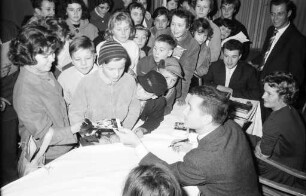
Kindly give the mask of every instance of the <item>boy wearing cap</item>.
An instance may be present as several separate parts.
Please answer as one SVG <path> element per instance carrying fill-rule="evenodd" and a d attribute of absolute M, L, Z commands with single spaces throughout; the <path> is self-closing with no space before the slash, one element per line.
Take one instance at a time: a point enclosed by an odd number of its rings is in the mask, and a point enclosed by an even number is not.
<path fill-rule="evenodd" d="M 137 88 L 135 80 L 131 75 L 124 72 L 128 56 L 127 52 L 118 42 L 112 41 L 106 41 L 100 48 L 98 60 L 98 70 L 84 78 L 83 79 L 78 86 L 72 99 L 70 111 L 69 112 L 70 122 L 77 122 L 81 121 L 85 118 L 87 118 L 93 122 L 104 119 L 117 118 L 122 122 L 123 127 L 133 128 L 139 116 L 140 104 L 136 96 L 136 88 Z"/>
<path fill-rule="evenodd" d="M 146 74 L 142 76 L 137 77 L 138 82 L 137 91 L 137 97 L 141 102 L 141 114 L 139 118 L 145 122 L 141 126 L 134 130 L 137 135 L 141 137 L 145 134 L 149 133 L 158 127 L 164 118 L 164 111 L 166 104 L 166 100 L 163 96 L 167 90 L 167 82 L 163 75 L 153 70 L 151 70 Z"/>
<path fill-rule="evenodd" d="M 165 108 L 164 115 L 171 113 L 172 109 L 177 97 L 177 89 L 175 88 L 177 84 L 178 79 L 183 77 L 182 69 L 176 58 L 172 57 L 168 57 L 170 58 L 166 58 L 162 64 L 161 62 L 158 68 L 158 72 L 162 74 L 165 78 L 167 82 L 167 86 L 168 90 L 165 96 L 167 103 L 166 107 Z"/>
<path fill-rule="evenodd" d="M 166 34 L 162 34 L 156 38 L 153 48 L 153 55 L 150 55 L 141 59 L 140 60 L 137 65 L 137 69 L 136 73 L 139 77 L 147 73 L 151 70 L 157 70 L 158 65 L 160 64 L 161 60 L 164 60 L 172 55 L 173 51 L 176 46 L 176 42 L 175 41 L 171 36 Z"/>

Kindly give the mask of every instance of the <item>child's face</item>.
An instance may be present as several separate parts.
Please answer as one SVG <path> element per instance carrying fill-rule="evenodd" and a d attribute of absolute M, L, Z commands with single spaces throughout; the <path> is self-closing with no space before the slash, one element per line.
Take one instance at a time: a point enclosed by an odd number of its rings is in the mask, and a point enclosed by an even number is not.
<path fill-rule="evenodd" d="M 108 3 L 101 3 L 101 4 L 97 6 L 97 8 L 99 11 L 99 13 L 104 15 L 105 14 L 109 11 L 110 7 Z"/>
<path fill-rule="evenodd" d="M 207 33 L 208 35 L 207 31 L 205 31 L 202 33 L 200 33 L 196 31 L 194 34 L 194 37 L 195 39 L 200 45 L 204 43 L 207 39 Z"/>
<path fill-rule="evenodd" d="M 147 8 L 147 0 L 137 0 L 137 2 L 142 4 L 146 10 Z"/>
<path fill-rule="evenodd" d="M 166 59 L 166 58 L 171 56 L 173 52 L 173 50 L 169 44 L 164 42 L 159 41 L 155 41 L 155 43 L 153 49 L 153 57 L 155 62 L 158 63 L 162 60 Z"/>
<path fill-rule="evenodd" d="M 169 23 L 168 19 L 166 15 L 160 15 L 156 17 L 154 21 L 154 24 L 157 30 L 161 30 L 166 29 Z"/>
<path fill-rule="evenodd" d="M 152 93 L 150 93 L 146 91 L 145 90 L 139 83 L 137 86 L 137 99 L 140 100 L 145 101 L 153 98 L 157 96 L 156 95 Z"/>
<path fill-rule="evenodd" d="M 88 74 L 92 69 L 94 64 L 95 56 L 91 50 L 89 49 L 83 49 L 81 48 L 77 50 L 77 51 L 73 53 L 71 57 L 72 61 L 73 64 L 78 71 L 84 75 Z"/>
<path fill-rule="evenodd" d="M 146 43 L 148 38 L 146 32 L 147 31 L 141 30 L 136 30 L 136 35 L 135 33 L 134 41 L 139 47 L 141 49 L 144 47 Z"/>
<path fill-rule="evenodd" d="M 35 58 L 37 62 L 35 65 L 32 65 L 36 72 L 41 74 L 49 72 L 55 59 L 55 55 L 54 52 L 49 52 L 45 54 L 37 54 L 36 53 Z"/>
<path fill-rule="evenodd" d="M 125 69 L 126 59 L 121 59 L 119 60 L 112 60 L 107 64 L 104 63 L 102 66 L 102 70 L 105 76 L 113 83 L 115 83 L 119 81 L 122 76 Z"/>
<path fill-rule="evenodd" d="M 114 27 L 112 31 L 113 35 L 113 37 L 123 43 L 125 43 L 129 38 L 131 30 L 130 28 L 130 24 L 126 21 L 119 21 L 115 22 L 115 23 Z"/>
<path fill-rule="evenodd" d="M 144 18 L 142 11 L 140 8 L 134 8 L 136 9 L 132 9 L 130 14 L 132 19 L 134 23 L 134 25 L 142 24 L 142 22 Z"/>
<path fill-rule="evenodd" d="M 186 21 L 184 18 L 181 18 L 175 15 L 173 15 L 170 27 L 172 33 L 175 38 L 175 39 L 180 40 L 185 34 L 188 31 Z"/>
<path fill-rule="evenodd" d="M 196 6 L 195 7 L 196 17 L 199 18 L 206 18 L 210 11 L 210 0 L 197 0 Z"/>
<path fill-rule="evenodd" d="M 72 23 L 73 24 L 79 24 L 80 21 L 82 16 L 82 8 L 80 4 L 76 3 L 71 3 L 73 4 L 68 4 L 66 11 L 68 16 L 68 18 Z"/>
<path fill-rule="evenodd" d="M 159 69 L 159 72 L 163 75 L 166 80 L 167 84 L 167 88 L 170 89 L 174 87 L 178 79 L 178 76 L 165 69 Z"/>
<path fill-rule="evenodd" d="M 232 18 L 234 14 L 235 8 L 234 9 L 234 4 L 223 4 L 221 7 L 221 13 L 223 18 L 232 19 Z"/>
<path fill-rule="evenodd" d="M 128 7 L 129 4 L 132 3 L 132 0 L 122 0 L 124 4 L 125 9 L 127 7 Z"/>
<path fill-rule="evenodd" d="M 229 37 L 230 33 L 231 35 L 231 30 L 228 28 L 224 26 L 220 26 L 221 36 L 221 40 L 225 39 L 225 38 Z"/>
<path fill-rule="evenodd" d="M 41 3 L 41 8 L 39 9 L 36 8 L 35 10 L 36 12 L 37 13 L 42 16 L 46 17 L 47 16 L 54 16 L 55 12 L 55 6 L 54 2 L 51 2 L 47 0 L 43 0 Z"/>
<path fill-rule="evenodd" d="M 173 0 L 171 0 L 167 2 L 167 8 L 169 11 L 175 9 L 179 8 L 178 7 L 178 5 L 177 1 Z"/>

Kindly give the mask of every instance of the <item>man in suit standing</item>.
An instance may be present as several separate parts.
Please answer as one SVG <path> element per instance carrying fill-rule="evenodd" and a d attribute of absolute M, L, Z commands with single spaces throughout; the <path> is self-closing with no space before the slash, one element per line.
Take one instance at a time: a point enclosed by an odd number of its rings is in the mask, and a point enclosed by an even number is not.
<path fill-rule="evenodd" d="M 271 19 L 273 26 L 268 28 L 267 35 L 260 55 L 255 58 L 250 63 L 259 69 L 260 73 L 260 79 L 262 79 L 269 74 L 275 71 L 282 71 L 286 73 L 290 73 L 294 76 L 300 87 L 301 87 L 304 81 L 305 74 L 306 50 L 306 41 L 304 36 L 298 31 L 294 25 L 290 20 L 293 10 L 293 3 L 289 0 L 271 0 L 270 5 Z"/>
<path fill-rule="evenodd" d="M 240 41 L 232 39 L 224 43 L 222 50 L 223 50 L 224 58 L 216 62 L 212 63 L 207 74 L 203 77 L 204 79 L 204 84 L 209 84 L 217 87 L 218 90 L 229 93 L 234 97 L 256 100 L 260 100 L 260 88 L 258 80 L 257 73 L 256 69 L 244 62 L 240 61 L 242 55 L 242 51 L 243 45 Z"/>
<path fill-rule="evenodd" d="M 254 166 L 250 148 L 245 135 L 237 123 L 231 120 L 224 121 L 227 117 L 228 101 L 225 95 L 212 86 L 197 86 L 192 89 L 190 99 L 188 99 L 188 105 L 184 112 L 185 126 L 196 130 L 198 137 L 198 146 L 193 148 L 189 142 L 181 142 L 174 144 L 174 149 L 178 151 L 188 151 L 183 160 L 172 164 L 167 163 L 148 151 L 141 141 L 132 131 L 125 129 L 116 132 L 119 136 L 121 142 L 132 146 L 136 148 L 136 152 L 141 159 L 140 164 L 144 165 L 160 163 L 166 166 L 171 170 L 182 186 L 198 186 L 202 195 L 224 195 L 228 196 L 233 195 L 237 196 L 242 195 L 254 196 L 260 195 L 258 190 L 257 177 Z"/>

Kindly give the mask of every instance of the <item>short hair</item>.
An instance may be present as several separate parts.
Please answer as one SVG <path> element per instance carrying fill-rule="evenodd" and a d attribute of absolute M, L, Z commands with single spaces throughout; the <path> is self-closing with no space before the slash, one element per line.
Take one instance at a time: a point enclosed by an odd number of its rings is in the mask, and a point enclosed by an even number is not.
<path fill-rule="evenodd" d="M 91 53 L 95 54 L 95 47 L 93 42 L 86 36 L 82 36 L 78 37 L 75 37 L 71 42 L 69 46 L 69 53 L 71 57 L 73 54 L 74 53 L 80 49 L 87 49 L 91 51 Z"/>
<path fill-rule="evenodd" d="M 289 12 L 290 10 L 293 11 L 294 5 L 292 1 L 290 0 L 271 0 L 270 5 L 270 9 L 271 11 L 272 5 L 278 5 L 285 4 L 286 8 L 286 11 Z"/>
<path fill-rule="evenodd" d="M 45 1 L 53 2 L 54 4 L 58 1 L 54 0 L 31 0 L 32 5 L 33 9 L 38 8 L 39 10 L 42 6 L 42 2 Z"/>
<path fill-rule="evenodd" d="M 215 19 L 215 24 L 219 27 L 223 26 L 231 30 L 231 33 L 236 31 L 236 27 L 234 22 L 230 19 L 226 18 L 220 18 L 216 20 Z"/>
<path fill-rule="evenodd" d="M 67 13 L 67 8 L 69 4 L 71 4 L 75 3 L 81 5 L 82 10 L 82 14 L 81 18 L 82 20 L 90 18 L 89 17 L 89 13 L 87 7 L 84 2 L 83 0 L 67 0 L 63 1 L 60 1 L 59 12 L 58 14 L 61 18 L 66 19 L 67 19 L 67 16 L 68 18 L 66 11 Z"/>
<path fill-rule="evenodd" d="M 224 49 L 226 49 L 232 51 L 234 50 L 238 50 L 240 55 L 242 54 L 243 50 L 243 45 L 240 41 L 233 39 L 231 39 L 227 41 L 223 44 L 222 50 L 224 51 Z"/>
<path fill-rule="evenodd" d="M 167 34 L 162 34 L 158 36 L 155 40 L 155 42 L 160 41 L 158 42 L 163 42 L 169 44 L 172 49 L 174 49 L 177 45 L 177 44 L 173 37 Z"/>
<path fill-rule="evenodd" d="M 149 195 L 168 196 L 182 196 L 182 191 L 180 186 L 177 180 L 170 170 L 164 166 L 159 164 L 160 165 L 142 165 L 138 166 L 132 170 L 129 174 L 124 186 L 123 192 L 122 196 L 145 196 Z"/>
<path fill-rule="evenodd" d="M 108 10 L 111 10 L 113 5 L 113 1 L 111 0 L 95 0 L 95 7 L 99 6 L 101 4 L 105 4 L 105 3 L 109 5 L 110 9 Z"/>
<path fill-rule="evenodd" d="M 146 11 L 144 7 L 141 3 L 136 2 L 132 2 L 130 5 L 129 3 L 128 10 L 131 15 L 131 11 L 134 9 L 140 9 L 142 12 L 144 18 L 145 16 Z"/>
<path fill-rule="evenodd" d="M 150 30 L 142 25 L 143 24 L 137 24 L 139 25 L 135 25 L 135 35 L 137 30 L 144 31 L 146 32 L 146 36 L 149 37 L 150 35 Z"/>
<path fill-rule="evenodd" d="M 225 93 L 218 90 L 214 87 L 212 86 L 204 85 L 202 86 L 197 86 L 192 88 L 190 93 L 199 97 L 203 100 L 200 106 L 203 113 L 211 115 L 213 119 L 213 122 L 217 124 L 221 124 L 224 122 L 228 115 L 229 100 L 226 96 Z"/>
<path fill-rule="evenodd" d="M 132 20 L 130 16 L 127 12 L 123 11 L 118 11 L 111 15 L 111 16 L 108 22 L 108 28 L 107 28 L 104 36 L 106 40 L 112 40 L 112 35 L 113 37 L 112 31 L 114 28 L 116 22 L 120 22 L 125 21 L 129 24 L 131 30 L 130 37 L 130 38 L 134 37 L 135 31 L 134 26 Z"/>
<path fill-rule="evenodd" d="M 193 36 L 194 36 L 195 31 L 196 32 L 201 33 L 205 33 L 203 32 L 207 31 L 207 35 L 208 39 L 211 39 L 213 35 L 213 29 L 212 29 L 210 24 L 209 21 L 203 18 L 198 18 L 200 19 L 196 19 L 191 26 L 191 27 L 190 31 Z"/>
<path fill-rule="evenodd" d="M 157 7 L 159 8 L 155 9 L 152 15 L 152 17 L 154 20 L 158 17 L 162 15 L 165 15 L 168 20 L 169 20 L 169 10 L 167 8 L 163 7 Z"/>
<path fill-rule="evenodd" d="M 56 51 L 60 46 L 58 37 L 56 36 L 43 26 L 31 25 L 27 25 L 22 29 L 20 34 L 11 42 L 8 56 L 10 60 L 13 64 L 21 66 L 26 65 L 33 65 L 37 64 L 35 57 L 38 54 L 46 54 L 51 53 Z"/>
<path fill-rule="evenodd" d="M 221 4 L 220 9 L 221 9 L 223 5 L 229 4 L 233 4 L 234 6 L 234 11 L 235 9 L 234 14 L 235 16 L 239 11 L 241 4 L 240 0 L 221 0 Z"/>
<path fill-rule="evenodd" d="M 284 103 L 289 104 L 293 104 L 295 101 L 297 97 L 298 93 L 298 86 L 292 74 L 291 73 L 279 72 L 273 72 L 265 77 L 262 82 L 267 84 L 272 88 L 275 88 L 280 98 L 282 98 Z"/>
<path fill-rule="evenodd" d="M 192 22 L 193 18 L 193 16 L 189 11 L 181 9 L 176 9 L 178 10 L 173 11 L 171 21 L 174 15 L 175 16 L 176 16 L 185 20 L 186 24 L 186 27 L 189 28 Z"/>

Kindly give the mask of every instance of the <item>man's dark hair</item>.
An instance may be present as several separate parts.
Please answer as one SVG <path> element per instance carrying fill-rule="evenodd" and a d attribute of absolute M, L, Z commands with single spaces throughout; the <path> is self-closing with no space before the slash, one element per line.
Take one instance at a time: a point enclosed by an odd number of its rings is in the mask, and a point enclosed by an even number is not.
<path fill-rule="evenodd" d="M 190 93 L 193 95 L 197 95 L 199 97 L 203 99 L 203 100 L 200 106 L 203 113 L 211 115 L 215 124 L 221 124 L 224 122 L 228 115 L 229 100 L 226 96 L 226 94 L 214 88 L 216 87 L 203 85 L 204 86 L 197 86 L 192 88 Z"/>
<path fill-rule="evenodd" d="M 279 6 L 277 5 L 285 4 L 287 13 L 290 11 L 291 11 L 290 20 L 293 20 L 295 18 L 296 14 L 296 5 L 290 0 L 271 0 L 270 5 L 270 10 L 271 12 L 272 5 Z"/>
<path fill-rule="evenodd" d="M 236 50 L 238 50 L 240 55 L 241 55 L 243 51 L 242 52 L 243 48 L 243 44 L 239 41 L 234 39 L 231 39 L 226 42 L 224 44 L 222 48 L 223 52 L 225 48 L 226 49 L 231 51 Z"/>
<path fill-rule="evenodd" d="M 222 8 L 222 5 L 231 4 L 235 5 L 234 6 L 234 10 L 235 10 L 233 15 L 235 16 L 239 11 L 241 4 L 240 0 L 221 0 L 221 4 L 220 9 Z"/>
<path fill-rule="evenodd" d="M 158 36 L 155 40 L 155 42 L 159 41 L 160 42 L 164 42 L 170 45 L 173 50 L 177 45 L 176 42 L 173 37 L 167 34 L 162 34 Z"/>

